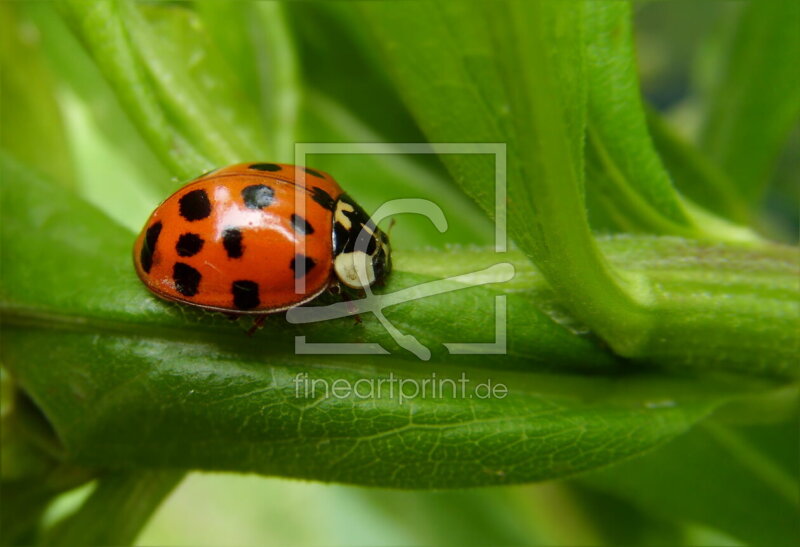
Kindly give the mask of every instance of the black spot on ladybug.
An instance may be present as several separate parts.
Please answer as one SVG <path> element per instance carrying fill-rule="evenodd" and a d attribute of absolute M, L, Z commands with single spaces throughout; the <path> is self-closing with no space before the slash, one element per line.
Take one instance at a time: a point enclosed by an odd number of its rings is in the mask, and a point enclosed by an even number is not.
<path fill-rule="evenodd" d="M 239 309 L 246 310 L 258 307 L 260 303 L 259 292 L 259 285 L 255 282 L 247 280 L 239 280 L 232 283 L 232 290 L 234 306 Z"/>
<path fill-rule="evenodd" d="M 319 172 L 309 168 L 303 166 L 303 170 L 307 173 L 313 176 L 324 179 L 325 177 L 320 173 Z"/>
<path fill-rule="evenodd" d="M 189 257 L 199 253 L 204 244 L 204 240 L 197 234 L 191 233 L 183 233 L 178 240 L 175 249 L 179 256 L 184 257 Z"/>
<path fill-rule="evenodd" d="M 211 213 L 211 205 L 207 193 L 201 189 L 190 191 L 179 199 L 179 205 L 180 214 L 188 221 L 195 221 L 207 218 Z"/>
<path fill-rule="evenodd" d="M 243 249 L 242 242 L 243 236 L 240 230 L 233 228 L 224 229 L 223 236 L 223 245 L 229 258 L 240 258 L 243 253 Z"/>
<path fill-rule="evenodd" d="M 173 279 L 176 291 L 185 296 L 191 297 L 197 294 L 200 281 L 202 277 L 199 271 L 185 263 L 177 262 L 173 268 Z"/>
<path fill-rule="evenodd" d="M 153 255 L 157 241 L 161 232 L 163 227 L 161 222 L 159 221 L 152 225 L 147 229 L 143 244 L 140 253 L 140 260 L 141 268 L 147 273 L 149 273 L 152 267 Z"/>
<path fill-rule="evenodd" d="M 249 165 L 249 169 L 261 171 L 272 172 L 280 171 L 282 168 L 280 165 L 272 163 L 258 163 Z"/>
<path fill-rule="evenodd" d="M 294 277 L 298 279 L 306 275 L 316 264 L 315 260 L 302 254 L 296 254 L 290 263 L 290 267 L 294 272 Z"/>
<path fill-rule="evenodd" d="M 290 218 L 291 218 L 291 223 L 294 229 L 297 233 L 302 234 L 309 235 L 314 233 L 314 229 L 311 224 L 302 217 L 293 213 Z"/>
<path fill-rule="evenodd" d="M 312 189 L 312 199 L 326 209 L 333 211 L 335 208 L 335 201 L 327 192 L 322 189 L 318 187 L 314 186 Z"/>
<path fill-rule="evenodd" d="M 262 184 L 246 186 L 242 191 L 242 196 L 246 207 L 252 209 L 260 209 L 268 206 L 274 202 L 274 191 L 271 187 Z"/>

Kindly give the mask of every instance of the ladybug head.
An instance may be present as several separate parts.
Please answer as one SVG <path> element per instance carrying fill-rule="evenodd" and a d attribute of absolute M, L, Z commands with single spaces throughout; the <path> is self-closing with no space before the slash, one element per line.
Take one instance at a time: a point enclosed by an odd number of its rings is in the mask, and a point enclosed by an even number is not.
<path fill-rule="evenodd" d="M 334 271 L 339 281 L 349 289 L 363 289 L 367 286 L 382 285 L 391 271 L 391 250 L 388 236 L 373 223 L 363 209 L 344 194 L 337 203 L 334 218 L 333 240 L 334 246 Z"/>

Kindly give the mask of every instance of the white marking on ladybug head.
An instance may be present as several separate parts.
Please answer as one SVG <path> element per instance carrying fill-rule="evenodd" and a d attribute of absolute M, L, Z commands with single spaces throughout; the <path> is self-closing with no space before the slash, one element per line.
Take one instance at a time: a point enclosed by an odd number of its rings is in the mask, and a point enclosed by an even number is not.
<path fill-rule="evenodd" d="M 335 222 L 340 224 L 348 231 L 352 229 L 352 223 L 350 217 L 346 213 L 352 213 L 356 210 L 351 204 L 341 199 L 337 203 L 334 218 Z"/>
<path fill-rule="evenodd" d="M 350 288 L 357 289 L 362 289 L 373 284 L 376 278 L 373 266 L 372 256 L 362 251 L 354 251 L 347 253 L 342 253 L 337 256 L 334 261 L 334 270 L 339 280 L 345 285 Z"/>

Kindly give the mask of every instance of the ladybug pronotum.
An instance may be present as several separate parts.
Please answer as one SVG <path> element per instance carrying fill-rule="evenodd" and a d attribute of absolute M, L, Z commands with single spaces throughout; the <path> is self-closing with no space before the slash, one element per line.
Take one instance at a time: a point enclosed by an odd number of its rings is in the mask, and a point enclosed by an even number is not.
<path fill-rule="evenodd" d="M 149 290 L 161 298 L 208 309 L 234 313 L 264 314 L 282 311 L 312 300 L 327 289 L 340 288 L 353 293 L 383 282 L 391 270 L 389 239 L 370 219 L 363 209 L 352 200 L 329 174 L 306 168 L 274 163 L 246 163 L 215 170 L 188 183 L 158 206 L 148 219 L 134 246 L 134 261 L 137 274 Z M 299 215 L 296 205 L 299 190 L 305 213 Z"/>

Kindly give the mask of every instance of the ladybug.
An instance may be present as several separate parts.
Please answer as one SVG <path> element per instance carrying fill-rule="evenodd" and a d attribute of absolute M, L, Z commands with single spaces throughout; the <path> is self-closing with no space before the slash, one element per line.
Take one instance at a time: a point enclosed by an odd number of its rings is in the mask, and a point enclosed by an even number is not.
<path fill-rule="evenodd" d="M 307 168 L 275 163 L 243 163 L 209 172 L 188 183 L 158 206 L 148 219 L 134 246 L 134 261 L 137 274 L 148 289 L 161 298 L 207 309 L 238 314 L 265 314 L 283 311 L 310 301 L 325 291 L 359 293 L 364 287 L 383 283 L 391 269 L 390 247 L 387 235 L 377 228 L 363 209 L 349 197 L 329 174 Z"/>

